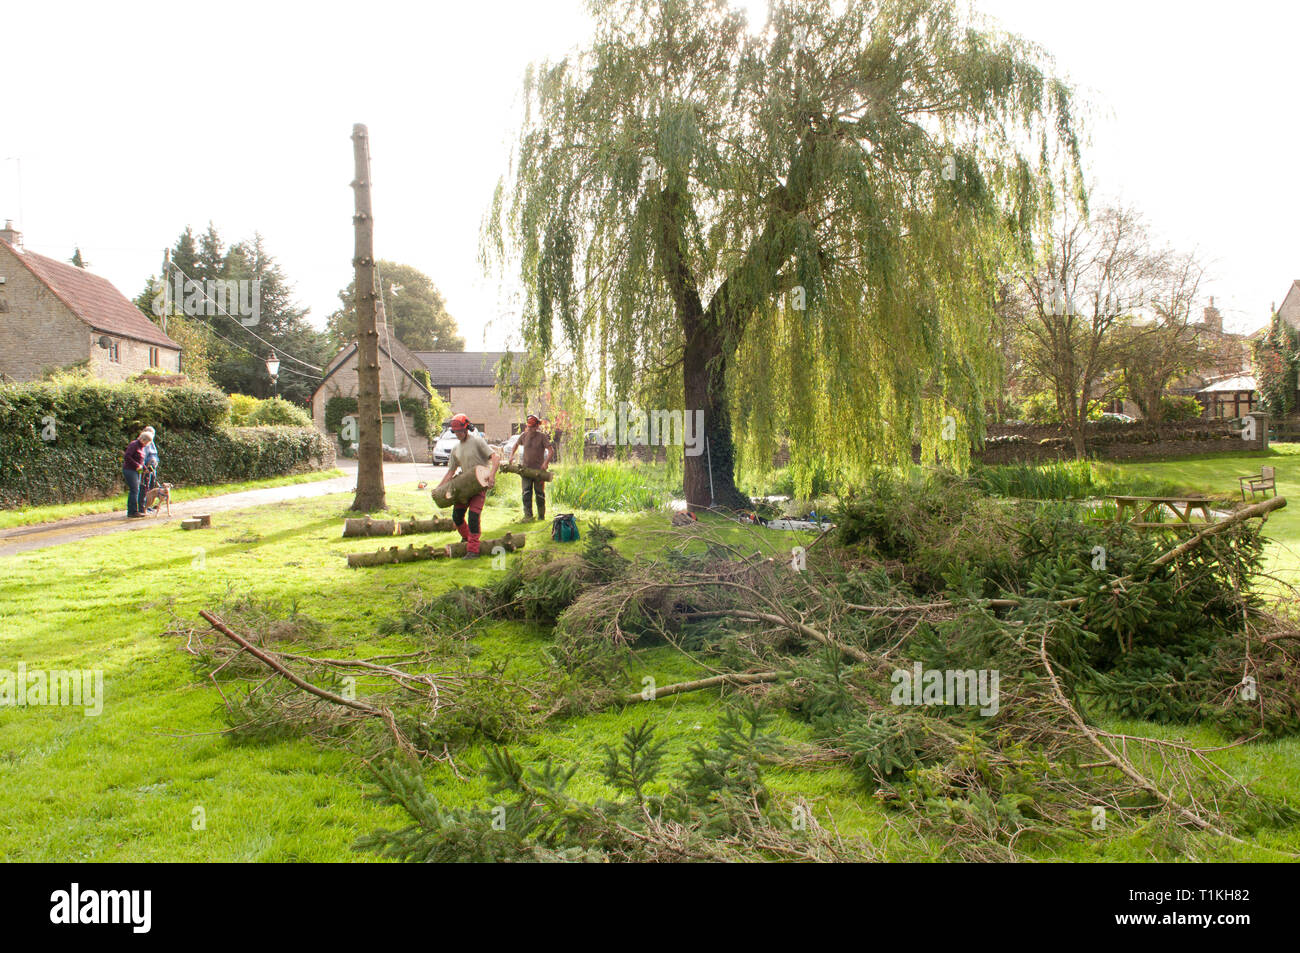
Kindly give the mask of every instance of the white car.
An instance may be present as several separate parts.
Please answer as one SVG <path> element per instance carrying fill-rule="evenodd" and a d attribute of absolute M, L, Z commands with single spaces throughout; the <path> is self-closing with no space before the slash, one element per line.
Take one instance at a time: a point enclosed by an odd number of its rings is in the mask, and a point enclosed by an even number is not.
<path fill-rule="evenodd" d="M 451 429 L 447 427 L 434 444 L 432 454 L 434 466 L 446 466 L 449 462 L 449 457 L 451 452 L 459 442 Z M 477 430 L 472 425 L 469 429 L 470 434 L 478 434 Z"/>

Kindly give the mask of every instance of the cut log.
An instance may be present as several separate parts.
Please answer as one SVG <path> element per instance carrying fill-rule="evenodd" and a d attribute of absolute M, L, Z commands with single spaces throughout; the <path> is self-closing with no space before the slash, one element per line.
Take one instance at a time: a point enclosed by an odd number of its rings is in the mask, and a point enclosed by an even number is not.
<path fill-rule="evenodd" d="M 451 518 L 441 517 L 443 518 L 417 519 L 412 519 L 398 524 L 398 535 L 407 535 L 436 532 L 453 532 L 455 527 Z"/>
<path fill-rule="evenodd" d="M 363 518 L 351 518 L 345 519 L 343 537 L 375 536 L 393 536 L 395 529 L 396 521 L 391 519 L 385 520 L 376 520 L 367 517 Z"/>
<path fill-rule="evenodd" d="M 448 557 L 445 548 L 430 545 L 420 546 L 411 545 L 403 549 L 395 546 L 377 550 L 373 553 L 364 553 L 348 554 L 348 565 L 353 568 L 358 567 L 404 563 Z"/>
<path fill-rule="evenodd" d="M 441 508 L 457 505 L 463 505 L 479 493 L 493 486 L 496 481 L 491 466 L 481 465 L 470 471 L 463 471 L 446 484 L 435 488 L 432 492 L 433 501 Z"/>
<path fill-rule="evenodd" d="M 480 541 L 480 553 L 484 555 L 492 555 L 495 548 L 501 545 L 508 553 L 525 548 L 526 537 L 523 533 L 511 533 L 501 538 Z M 466 543 L 462 541 L 454 544 L 448 544 L 445 548 L 447 557 L 456 558 L 465 556 L 468 552 Z"/>
<path fill-rule="evenodd" d="M 191 530 L 211 526 L 211 514 L 201 514 L 181 521 L 181 528 L 185 530 Z"/>
<path fill-rule="evenodd" d="M 546 482 L 554 479 L 554 474 L 551 470 L 523 466 L 522 464 L 506 463 L 499 468 L 505 472 L 514 473 L 532 480 Z"/>
<path fill-rule="evenodd" d="M 374 537 L 379 536 L 406 535 L 435 532 L 449 532 L 454 530 L 454 523 L 448 518 L 414 519 L 401 522 L 393 520 L 375 520 L 368 518 L 345 518 L 343 537 Z"/>

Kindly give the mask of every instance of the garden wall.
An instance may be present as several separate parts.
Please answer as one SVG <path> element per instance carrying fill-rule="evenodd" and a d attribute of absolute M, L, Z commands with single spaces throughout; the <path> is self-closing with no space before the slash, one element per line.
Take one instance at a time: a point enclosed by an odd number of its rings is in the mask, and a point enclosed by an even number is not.
<path fill-rule="evenodd" d="M 1260 418 L 1255 431 L 1261 435 L 1252 441 L 1243 439 L 1241 427 L 1226 420 L 1206 419 L 1150 425 L 1140 423 L 1126 424 L 1109 421 L 1087 424 L 1086 431 L 1087 454 L 1090 458 L 1117 461 L 1149 458 L 1186 456 L 1220 452 L 1233 453 L 1266 448 L 1266 420 Z M 990 425 L 987 431 L 984 449 L 972 452 L 972 460 L 987 464 L 1047 462 L 1074 459 L 1073 442 L 1065 427 L 1058 425 Z"/>

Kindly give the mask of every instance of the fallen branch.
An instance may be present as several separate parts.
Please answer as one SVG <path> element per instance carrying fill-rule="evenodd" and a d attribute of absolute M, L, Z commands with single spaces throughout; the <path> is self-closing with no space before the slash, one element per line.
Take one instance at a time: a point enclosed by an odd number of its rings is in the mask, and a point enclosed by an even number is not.
<path fill-rule="evenodd" d="M 725 674 L 692 681 L 677 683 L 662 687 L 656 687 L 647 698 L 644 691 L 626 695 L 620 700 L 624 704 L 632 704 L 647 701 L 654 701 L 668 696 L 715 687 L 726 684 L 741 685 L 761 684 L 773 682 L 789 673 L 781 672 L 762 672 L 758 673 Z"/>
<path fill-rule="evenodd" d="M 391 711 L 333 693 L 312 684 L 293 673 L 271 654 L 258 647 L 232 630 L 219 619 L 205 610 L 200 610 L 199 614 L 217 631 L 224 635 L 296 687 L 333 704 L 339 705 L 382 720 L 386 723 L 400 750 L 412 755 L 425 755 L 429 754 L 415 747 L 401 732 Z"/>

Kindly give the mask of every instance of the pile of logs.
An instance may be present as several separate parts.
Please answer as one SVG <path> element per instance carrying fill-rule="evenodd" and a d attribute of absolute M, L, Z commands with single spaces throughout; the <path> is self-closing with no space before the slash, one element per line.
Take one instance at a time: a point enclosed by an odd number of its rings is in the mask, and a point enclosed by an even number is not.
<path fill-rule="evenodd" d="M 448 532 L 454 530 L 454 523 L 448 518 L 412 519 L 406 521 L 390 520 L 374 520 L 366 516 L 365 518 L 346 518 L 342 537 L 410 535 L 414 534 L 436 532 Z"/>
<path fill-rule="evenodd" d="M 466 543 L 463 541 L 439 547 L 430 545 L 418 546 L 412 544 L 404 549 L 396 546 L 380 549 L 372 553 L 357 553 L 348 555 L 348 567 L 360 567 L 459 557 L 464 556 L 467 551 Z M 499 538 L 480 541 L 480 552 L 486 556 L 492 555 L 498 546 L 508 553 L 524 548 L 526 540 L 524 534 L 512 533 Z"/>

